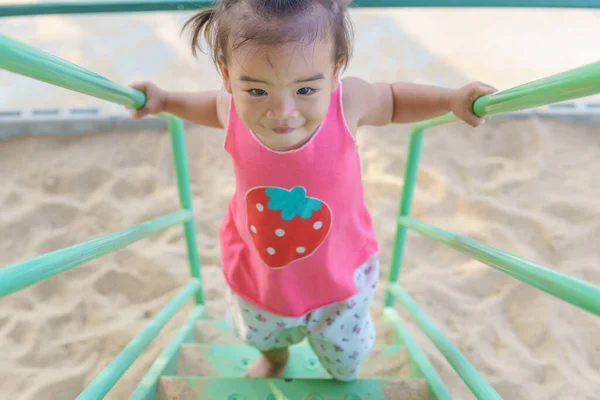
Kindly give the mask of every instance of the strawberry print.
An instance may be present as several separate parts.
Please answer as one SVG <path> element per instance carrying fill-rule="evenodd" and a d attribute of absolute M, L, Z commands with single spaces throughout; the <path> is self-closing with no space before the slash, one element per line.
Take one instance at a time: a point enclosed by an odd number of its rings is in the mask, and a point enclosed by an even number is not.
<path fill-rule="evenodd" d="M 266 265 L 272 268 L 282 268 L 297 260 L 311 256 L 325 240 L 331 228 L 332 222 L 332 216 L 329 206 L 321 200 L 307 196 L 305 187 L 297 186 L 290 190 L 276 187 L 261 187 L 250 189 L 246 195 L 246 208 L 248 229 L 252 237 L 253 242 L 260 257 Z"/>

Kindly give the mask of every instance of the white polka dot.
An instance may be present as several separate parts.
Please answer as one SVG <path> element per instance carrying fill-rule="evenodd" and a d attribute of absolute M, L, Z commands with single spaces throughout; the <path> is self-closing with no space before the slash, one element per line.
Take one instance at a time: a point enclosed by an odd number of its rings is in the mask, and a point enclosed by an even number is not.
<path fill-rule="evenodd" d="M 271 248 L 273 247 L 268 247 L 270 248 L 267 248 L 267 253 L 271 255 L 274 255 L 275 253 L 275 249 Z"/>
<path fill-rule="evenodd" d="M 301 254 L 305 253 L 306 249 L 303 247 L 297 247 L 296 252 L 300 254 Z"/>
<path fill-rule="evenodd" d="M 249 227 L 251 228 L 250 229 L 252 233 L 256 234 L 257 232 L 257 230 L 255 226 L 253 225 Z"/>
<path fill-rule="evenodd" d="M 261 203 L 257 203 L 256 206 L 256 207 L 259 212 L 263 212 L 264 211 L 264 207 Z"/>
<path fill-rule="evenodd" d="M 318 230 L 322 228 L 323 224 L 321 221 L 318 221 L 313 224 L 313 228 L 316 230 Z"/>
<path fill-rule="evenodd" d="M 285 231 L 282 229 L 277 229 L 275 232 L 275 234 L 279 237 L 283 237 L 285 235 Z"/>

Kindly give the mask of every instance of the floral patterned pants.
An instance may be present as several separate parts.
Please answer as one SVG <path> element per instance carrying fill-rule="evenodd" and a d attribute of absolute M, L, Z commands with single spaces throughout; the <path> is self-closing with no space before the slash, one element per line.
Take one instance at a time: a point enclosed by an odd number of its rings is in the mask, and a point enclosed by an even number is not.
<path fill-rule="evenodd" d="M 346 381 L 355 379 L 359 371 L 361 360 L 370 352 L 375 340 L 375 329 L 370 313 L 370 308 L 379 276 L 379 256 L 375 255 L 355 271 L 354 277 L 357 289 L 356 294 L 344 301 L 320 308 L 300 317 L 283 317 L 265 311 L 246 301 L 229 290 L 227 298 L 228 308 L 227 320 L 240 339 L 261 351 L 267 351 L 285 347 L 301 342 L 306 337 L 322 365 L 333 378 Z"/>

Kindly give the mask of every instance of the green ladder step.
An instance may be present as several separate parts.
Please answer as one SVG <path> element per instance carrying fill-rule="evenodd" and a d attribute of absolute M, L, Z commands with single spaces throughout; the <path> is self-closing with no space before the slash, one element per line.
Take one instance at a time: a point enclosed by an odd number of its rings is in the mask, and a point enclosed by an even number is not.
<path fill-rule="evenodd" d="M 426 381 L 422 379 L 362 379 L 349 382 L 341 382 L 328 379 L 309 379 L 305 380 L 277 379 L 214 378 L 210 377 L 161 377 L 156 400 L 296 400 L 429 400 L 429 395 Z"/>
<path fill-rule="evenodd" d="M 226 322 L 222 320 L 199 320 L 196 324 L 194 334 L 194 341 L 196 342 L 222 344 L 241 344 L 242 342 L 237 338 L 235 334 Z M 376 343 L 381 345 L 388 344 L 395 344 L 396 342 L 392 324 L 378 319 L 374 319 L 375 326 L 377 334 Z"/>
<path fill-rule="evenodd" d="M 247 367 L 259 357 L 259 351 L 248 345 L 213 344 L 182 344 L 179 352 L 176 375 L 185 376 L 241 377 Z M 409 376 L 409 358 L 406 348 L 400 345 L 376 345 L 361 364 L 360 378 L 394 377 Z M 310 346 L 303 342 L 290 348 L 290 358 L 287 366 L 283 374 L 284 378 L 328 378 L 329 376 L 319 363 L 317 357 Z"/>

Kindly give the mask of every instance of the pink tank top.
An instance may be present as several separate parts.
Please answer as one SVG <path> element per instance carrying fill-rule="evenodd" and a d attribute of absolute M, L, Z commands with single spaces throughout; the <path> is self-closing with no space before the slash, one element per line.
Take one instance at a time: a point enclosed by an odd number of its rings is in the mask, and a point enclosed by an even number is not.
<path fill-rule="evenodd" d="M 236 188 L 220 230 L 221 255 L 225 279 L 235 293 L 264 310 L 283 316 L 301 316 L 316 309 L 351 297 L 355 292 L 354 271 L 379 250 L 370 215 L 365 204 L 357 145 L 345 122 L 342 106 L 342 83 L 332 95 L 330 106 L 325 119 L 318 130 L 305 145 L 295 150 L 280 152 L 269 149 L 240 120 L 232 99 L 224 149 L 232 156 L 236 179 Z"/>

